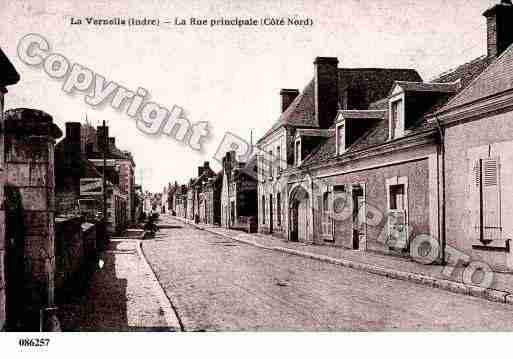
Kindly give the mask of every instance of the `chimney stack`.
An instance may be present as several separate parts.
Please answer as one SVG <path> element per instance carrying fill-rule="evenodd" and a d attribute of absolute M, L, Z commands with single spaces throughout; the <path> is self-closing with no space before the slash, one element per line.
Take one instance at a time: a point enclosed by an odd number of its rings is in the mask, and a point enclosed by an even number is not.
<path fill-rule="evenodd" d="M 281 89 L 280 93 L 281 97 L 281 112 L 283 113 L 290 105 L 299 94 L 299 90 L 297 89 Z"/>
<path fill-rule="evenodd" d="M 108 140 L 109 141 L 109 145 L 115 146 L 115 137 L 109 137 Z"/>
<path fill-rule="evenodd" d="M 314 90 L 315 116 L 319 127 L 325 129 L 329 128 L 334 122 L 338 109 L 338 59 L 335 57 L 317 57 L 314 62 L 315 67 Z"/>
<path fill-rule="evenodd" d="M 65 144 L 64 148 L 66 155 L 66 159 L 70 165 L 74 165 L 80 156 L 81 152 L 81 124 L 78 122 L 67 122 L 65 125 Z"/>
<path fill-rule="evenodd" d="M 109 138 L 108 134 L 109 136 L 108 126 L 98 126 L 97 129 L 97 143 L 98 149 L 101 153 L 102 152 L 105 145 L 104 141 Z"/>
<path fill-rule="evenodd" d="M 489 57 L 499 57 L 513 42 L 513 6 L 511 0 L 501 0 L 501 2 L 486 10 L 483 14 L 487 19 L 487 48 Z"/>

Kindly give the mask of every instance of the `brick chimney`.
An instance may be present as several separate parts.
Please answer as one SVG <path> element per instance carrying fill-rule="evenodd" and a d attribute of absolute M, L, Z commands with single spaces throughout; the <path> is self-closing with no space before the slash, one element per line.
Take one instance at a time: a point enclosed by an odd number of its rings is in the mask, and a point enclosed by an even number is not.
<path fill-rule="evenodd" d="M 97 141 L 98 151 L 103 151 L 104 141 L 104 139 L 108 139 L 109 131 L 109 130 L 108 126 L 98 126 L 96 136 L 97 134 Z"/>
<path fill-rule="evenodd" d="M 320 128 L 329 128 L 334 122 L 338 109 L 338 59 L 335 57 L 317 57 L 314 62 L 315 67 L 314 90 L 315 116 Z"/>
<path fill-rule="evenodd" d="M 493 6 L 484 12 L 483 14 L 487 19 L 487 41 L 488 57 L 496 57 L 501 55 L 513 42 L 513 6 L 511 0 L 502 0 L 500 3 Z"/>
<path fill-rule="evenodd" d="M 281 97 L 281 112 L 283 113 L 290 105 L 299 94 L 299 90 L 297 89 L 281 89 L 280 93 Z"/>
<path fill-rule="evenodd" d="M 78 122 L 67 122 L 65 125 L 65 139 L 64 146 L 65 156 L 66 160 L 69 165 L 74 165 L 80 157 L 81 149 L 81 124 Z"/>

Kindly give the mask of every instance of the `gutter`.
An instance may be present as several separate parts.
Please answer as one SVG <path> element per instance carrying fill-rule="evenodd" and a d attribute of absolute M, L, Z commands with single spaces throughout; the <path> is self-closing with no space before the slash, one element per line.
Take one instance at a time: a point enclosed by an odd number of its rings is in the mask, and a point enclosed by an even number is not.
<path fill-rule="evenodd" d="M 438 117 L 434 117 L 436 122 L 440 140 L 438 147 L 440 152 L 441 160 L 441 182 L 442 186 L 441 191 L 441 201 L 440 199 L 440 170 L 437 175 L 438 183 L 439 199 L 439 203 L 441 202 L 441 219 L 439 215 L 439 221 L 440 233 L 439 237 L 441 242 L 441 257 L 442 265 L 446 265 L 446 205 L 445 201 L 446 193 L 445 166 L 445 131 L 440 122 Z"/>

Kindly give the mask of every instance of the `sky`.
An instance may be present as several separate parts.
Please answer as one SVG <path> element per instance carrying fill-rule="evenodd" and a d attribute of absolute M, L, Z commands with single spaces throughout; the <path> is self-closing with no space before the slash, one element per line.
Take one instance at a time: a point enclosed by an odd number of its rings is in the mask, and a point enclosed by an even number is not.
<path fill-rule="evenodd" d="M 215 171 L 222 167 L 212 158 L 227 130 L 249 141 L 251 131 L 256 142 L 280 115 L 280 88 L 303 88 L 313 76 L 313 62 L 316 56 L 333 56 L 339 58 L 339 67 L 387 67 L 416 69 L 426 81 L 445 71 L 469 61 L 486 53 L 486 23 L 482 12 L 500 0 L 384 0 L 380 1 L 346 0 L 297 1 L 293 0 L 241 0 L 237 1 L 171 0 L 90 0 L 0 0 L 0 7 L 3 19 L 0 23 L 0 45 L 20 73 L 21 81 L 10 88 L 6 98 L 6 108 L 26 107 L 40 109 L 50 114 L 61 128 L 69 121 L 85 122 L 85 117 L 95 126 L 105 120 L 120 149 L 132 151 L 136 165 L 136 180 L 147 190 L 158 192 L 170 181 L 184 183 L 197 174 L 197 167 L 207 160 Z M 28 66 L 15 55 L 20 38 L 29 33 L 37 33 L 47 39 L 53 52 L 58 52 L 74 63 L 78 63 L 134 91 L 140 86 L 149 91 L 148 99 L 170 109 L 175 105 L 182 107 L 192 122 L 208 121 L 210 134 L 201 151 L 196 151 L 168 136 L 145 134 L 137 129 L 135 121 L 124 113 L 107 106 L 96 108 L 84 103 L 84 93 L 66 94 L 62 89 L 62 81 L 50 78 L 41 68 Z M 71 19 L 90 17 L 102 18 L 123 17 L 145 17 L 174 21 L 174 17 L 188 18 L 277 17 L 311 18 L 314 26 L 304 27 L 279 26 L 250 28 L 177 26 L 163 23 L 157 27 L 131 27 L 71 25 Z"/>

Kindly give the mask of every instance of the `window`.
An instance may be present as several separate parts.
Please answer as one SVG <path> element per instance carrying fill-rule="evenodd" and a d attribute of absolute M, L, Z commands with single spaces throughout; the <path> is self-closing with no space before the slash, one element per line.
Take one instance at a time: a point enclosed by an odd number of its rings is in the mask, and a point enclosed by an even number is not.
<path fill-rule="evenodd" d="M 398 138 L 404 135 L 403 101 L 402 99 L 391 102 L 391 113 L 390 136 L 391 139 Z"/>
<path fill-rule="evenodd" d="M 341 155 L 345 150 L 345 128 L 344 124 L 338 124 L 336 128 L 336 143 L 337 155 Z"/>
<path fill-rule="evenodd" d="M 472 218 L 474 230 L 474 238 L 478 239 L 481 243 L 487 244 L 494 240 L 501 239 L 502 235 L 501 216 L 500 168 L 499 158 L 488 158 L 475 161 L 473 168 L 473 190 L 471 194 L 473 198 L 473 213 Z"/>
<path fill-rule="evenodd" d="M 269 168 L 268 167 L 269 172 L 269 176 L 272 177 L 273 175 L 273 165 L 274 161 L 273 156 L 273 152 L 271 149 L 269 152 L 269 160 L 268 164 Z"/>
<path fill-rule="evenodd" d="M 299 166 L 301 163 L 301 142 L 299 138 L 295 143 L 295 162 L 296 166 Z"/>
<path fill-rule="evenodd" d="M 262 220 L 262 224 L 265 224 L 265 196 L 262 196 L 261 204 L 261 208 L 262 214 L 261 212 Z"/>
<path fill-rule="evenodd" d="M 404 186 L 405 185 L 402 184 L 398 185 L 394 185 L 390 186 L 390 209 L 393 210 L 403 210 L 405 209 L 404 194 Z"/>
<path fill-rule="evenodd" d="M 281 226 L 281 193 L 279 192 L 278 191 L 276 199 L 277 213 L 277 224 L 280 228 Z"/>
<path fill-rule="evenodd" d="M 281 172 L 281 150 L 280 146 L 277 146 L 276 153 L 276 171 L 277 171 L 276 175 L 278 176 Z"/>

